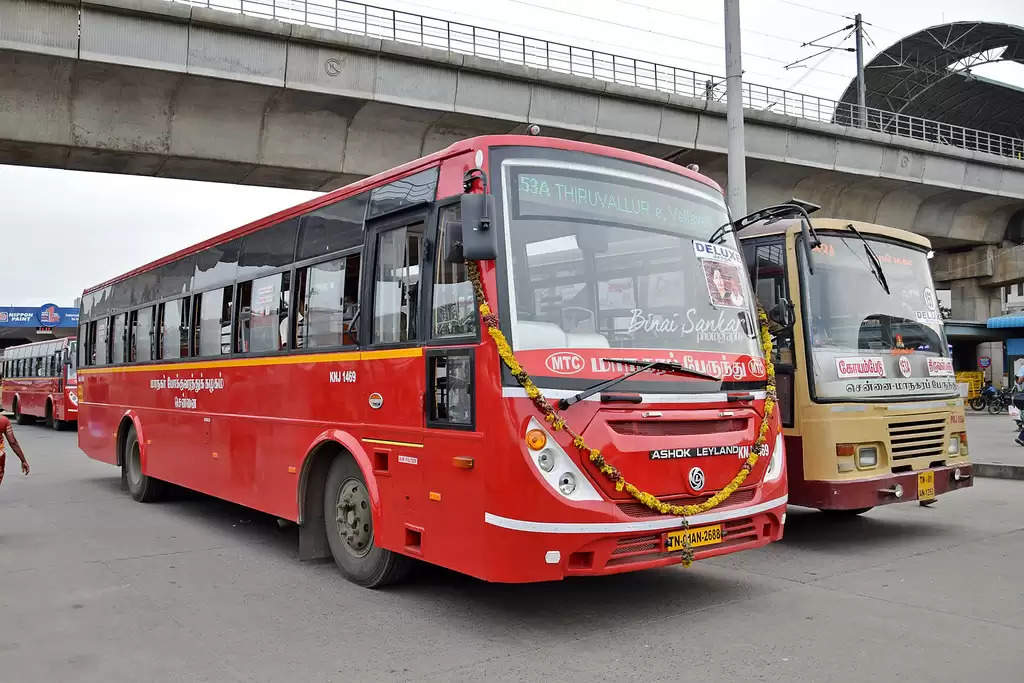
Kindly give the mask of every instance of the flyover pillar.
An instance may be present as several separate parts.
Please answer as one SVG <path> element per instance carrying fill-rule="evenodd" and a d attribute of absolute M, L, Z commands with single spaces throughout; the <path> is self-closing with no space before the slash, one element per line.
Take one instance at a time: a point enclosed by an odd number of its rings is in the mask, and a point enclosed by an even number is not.
<path fill-rule="evenodd" d="M 993 276 L 998 269 L 999 249 L 993 245 L 984 245 L 965 251 L 936 253 L 932 266 L 934 279 L 937 286 L 949 286 L 951 294 L 951 319 L 985 323 L 988 319 L 1002 314 L 1002 307 L 1000 283 L 994 281 Z M 991 358 L 991 368 L 986 372 L 997 386 L 1004 373 L 1004 358 L 1003 341 L 985 341 L 977 344 L 975 359 L 984 356 Z"/>

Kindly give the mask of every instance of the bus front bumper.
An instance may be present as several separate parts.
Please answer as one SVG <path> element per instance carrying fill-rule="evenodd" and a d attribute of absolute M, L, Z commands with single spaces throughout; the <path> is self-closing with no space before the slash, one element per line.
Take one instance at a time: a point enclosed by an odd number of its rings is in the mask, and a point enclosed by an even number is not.
<path fill-rule="evenodd" d="M 681 551 L 667 549 L 669 535 L 682 530 L 680 518 L 657 516 L 643 521 L 602 523 L 561 523 L 518 520 L 487 514 L 488 534 L 504 556 L 518 558 L 513 562 L 492 563 L 483 579 L 500 582 L 525 582 L 559 580 L 571 576 L 591 576 L 612 574 L 681 564 Z M 783 496 L 757 504 L 713 511 L 688 518 L 689 528 L 696 531 L 719 527 L 721 534 L 714 533 L 715 543 L 694 547 L 695 561 L 723 554 L 759 547 L 782 538 L 787 498 Z"/>
<path fill-rule="evenodd" d="M 850 481 L 829 481 L 811 480 L 799 482 L 790 482 L 791 498 L 800 501 L 800 505 L 826 510 L 849 510 L 873 507 L 892 503 L 916 500 L 930 500 L 940 495 L 973 485 L 973 471 L 970 462 L 958 465 L 938 467 L 915 471 L 904 472 Z M 921 474 L 931 473 L 934 479 L 934 496 L 928 495 L 927 481 L 922 481 Z"/>

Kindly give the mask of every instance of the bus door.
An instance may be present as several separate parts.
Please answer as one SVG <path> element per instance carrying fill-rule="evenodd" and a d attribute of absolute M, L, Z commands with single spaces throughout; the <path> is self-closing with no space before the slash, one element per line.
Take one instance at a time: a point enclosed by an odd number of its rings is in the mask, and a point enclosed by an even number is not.
<path fill-rule="evenodd" d="M 787 273 L 786 234 L 781 234 L 744 241 L 744 252 L 752 283 L 760 304 L 767 313 L 778 307 L 794 307 L 794 297 L 790 290 Z M 797 362 L 794 351 L 794 332 L 791 328 L 776 337 L 773 349 L 773 362 L 775 366 L 777 392 L 779 399 L 780 414 L 784 428 L 794 428 L 794 380 Z"/>
<path fill-rule="evenodd" d="M 367 222 L 365 263 L 360 334 L 364 360 L 359 364 L 357 385 L 360 395 L 355 402 L 364 418 L 363 445 L 372 460 L 381 494 L 386 506 L 400 511 L 401 523 L 407 527 L 403 535 L 399 526 L 388 524 L 382 531 L 385 545 L 407 545 L 412 552 L 421 552 L 422 517 L 427 495 L 423 488 L 424 452 L 424 315 L 423 267 L 426 208 L 422 206 Z"/>
<path fill-rule="evenodd" d="M 429 534 L 423 552 L 429 557 L 458 557 L 465 547 L 481 547 L 482 540 L 473 536 L 482 532 L 479 521 L 483 517 L 485 488 L 482 478 L 487 466 L 488 449 L 478 428 L 478 413 L 482 390 L 486 392 L 491 412 L 496 413 L 501 391 L 495 378 L 480 380 L 477 353 L 480 337 L 478 312 L 474 293 L 461 252 L 461 222 L 459 197 L 439 203 L 428 233 L 424 277 L 426 325 L 425 386 L 424 406 L 426 422 L 424 457 L 431 463 L 424 473 L 429 504 L 425 516 L 427 527 L 444 528 L 445 534 Z"/>

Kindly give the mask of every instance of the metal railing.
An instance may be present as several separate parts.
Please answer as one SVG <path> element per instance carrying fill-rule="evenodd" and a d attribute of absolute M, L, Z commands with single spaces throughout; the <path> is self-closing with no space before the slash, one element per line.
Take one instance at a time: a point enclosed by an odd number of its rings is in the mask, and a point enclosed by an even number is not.
<path fill-rule="evenodd" d="M 343 0 L 171 0 L 192 5 L 416 45 L 515 64 L 711 101 L 725 101 L 725 79 L 719 76 L 486 28 Z M 798 118 L 859 128 L 1001 156 L 1024 160 L 1024 139 L 1007 136 L 888 111 L 752 83 L 743 82 L 744 107 Z"/>

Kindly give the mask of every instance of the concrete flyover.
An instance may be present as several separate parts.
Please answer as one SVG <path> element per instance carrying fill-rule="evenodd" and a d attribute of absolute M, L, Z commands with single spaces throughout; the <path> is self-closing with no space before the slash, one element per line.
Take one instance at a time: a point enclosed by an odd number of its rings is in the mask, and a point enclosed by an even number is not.
<path fill-rule="evenodd" d="M 724 184 L 726 139 L 724 104 L 424 47 L 157 0 L 0 0 L 0 163 L 6 163 L 310 189 L 330 189 L 476 134 L 523 131 L 527 123 L 539 123 L 547 134 L 605 143 L 699 165 Z M 1001 242 L 1013 213 L 1024 209 L 1024 161 L 763 111 L 747 111 L 749 207 L 796 196 L 822 204 L 824 214 L 901 226 L 931 236 L 939 247 Z"/>

